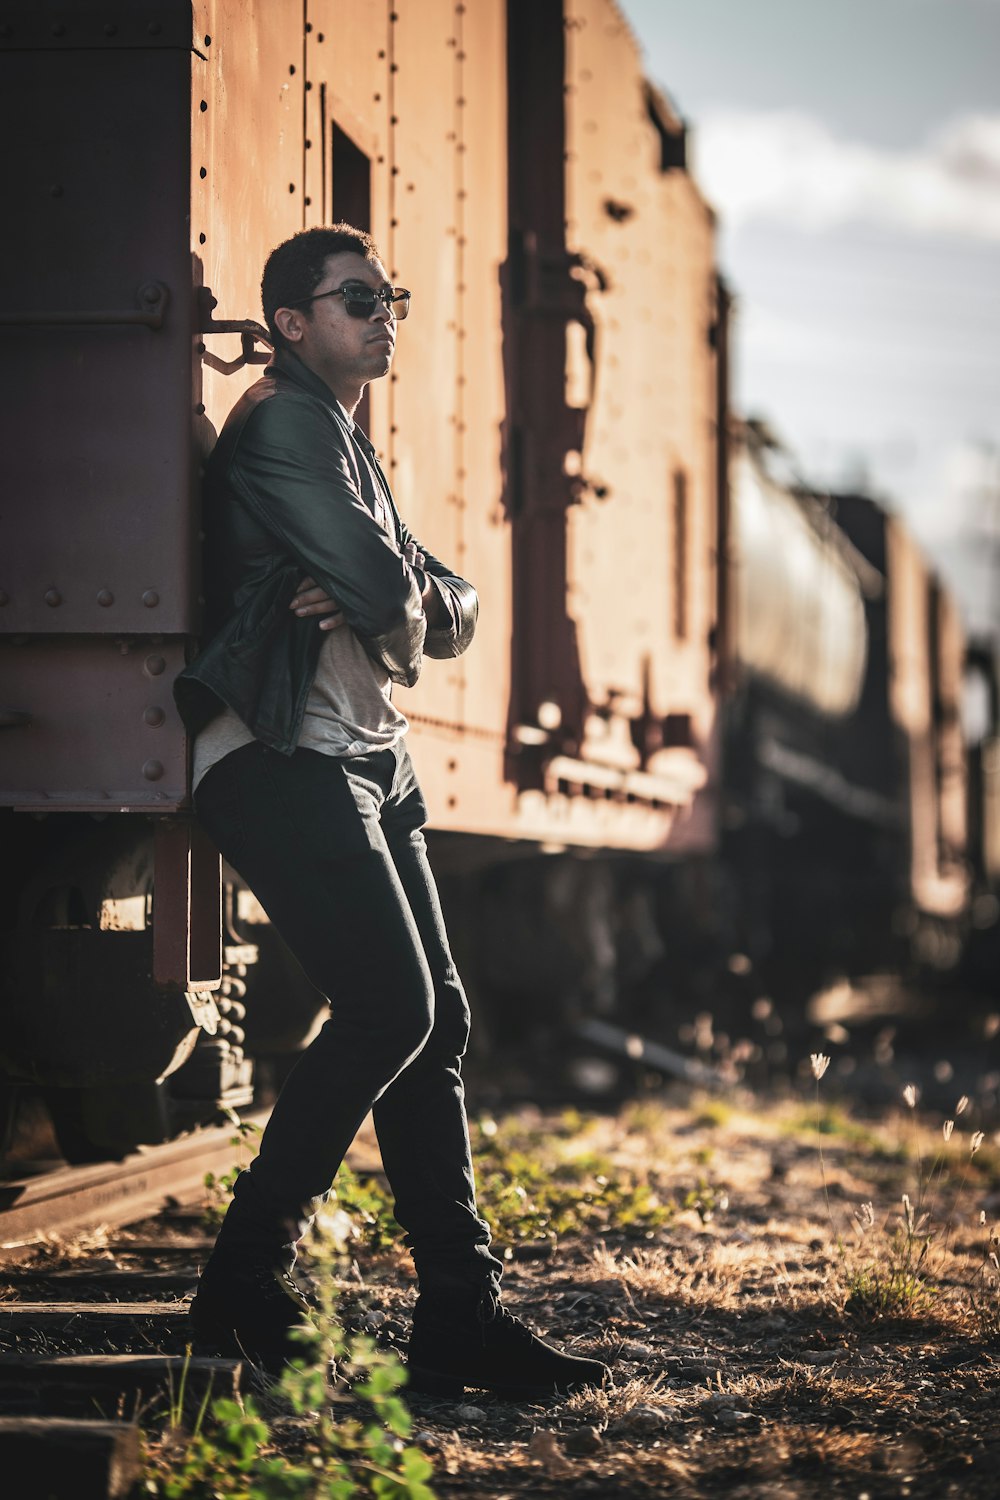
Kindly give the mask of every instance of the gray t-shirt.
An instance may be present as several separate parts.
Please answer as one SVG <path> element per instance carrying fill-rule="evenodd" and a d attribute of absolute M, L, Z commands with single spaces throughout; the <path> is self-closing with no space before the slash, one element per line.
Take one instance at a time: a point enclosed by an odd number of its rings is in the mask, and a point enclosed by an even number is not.
<path fill-rule="evenodd" d="M 316 672 L 309 694 L 298 745 L 337 757 L 350 758 L 393 746 L 407 730 L 408 722 L 391 701 L 391 680 L 381 667 L 370 658 L 351 628 L 345 624 L 325 633 Z M 233 710 L 227 707 L 194 739 L 193 790 L 213 764 L 254 738 Z M 363 498 L 396 546 L 396 537 L 391 512 L 379 481 L 359 443 L 353 443 L 363 481 Z M 353 437 L 354 425 L 343 406 L 339 407 Z"/>

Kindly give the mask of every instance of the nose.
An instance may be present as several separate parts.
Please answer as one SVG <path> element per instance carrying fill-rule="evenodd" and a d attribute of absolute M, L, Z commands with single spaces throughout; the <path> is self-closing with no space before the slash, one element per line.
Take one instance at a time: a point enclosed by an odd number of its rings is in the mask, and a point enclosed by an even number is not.
<path fill-rule="evenodd" d="M 391 307 L 387 305 L 385 301 L 381 299 L 377 299 L 372 315 L 373 319 L 383 322 L 390 322 L 394 319 Z"/>

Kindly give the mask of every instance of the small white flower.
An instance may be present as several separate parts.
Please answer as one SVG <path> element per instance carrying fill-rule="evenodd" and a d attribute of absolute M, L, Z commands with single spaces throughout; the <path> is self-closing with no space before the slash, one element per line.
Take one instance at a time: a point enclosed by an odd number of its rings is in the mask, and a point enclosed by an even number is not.
<path fill-rule="evenodd" d="M 986 1225 L 986 1214 L 985 1210 L 981 1210 L 979 1220 L 980 1226 L 983 1227 Z"/>
<path fill-rule="evenodd" d="M 914 1227 L 914 1213 L 912 1203 L 908 1194 L 902 1193 L 902 1203 L 904 1211 L 904 1216 L 909 1230 L 912 1234 Z"/>
<path fill-rule="evenodd" d="M 985 1137 L 983 1131 L 977 1131 L 972 1136 L 970 1144 L 970 1155 L 974 1156 L 982 1145 Z"/>
<path fill-rule="evenodd" d="M 909 1108 L 914 1109 L 918 1096 L 918 1091 L 915 1084 L 911 1083 L 905 1086 L 903 1090 L 903 1097 Z"/>
<path fill-rule="evenodd" d="M 829 1066 L 830 1062 L 830 1057 L 818 1053 L 810 1055 L 811 1066 L 814 1078 L 818 1081 L 823 1077 Z"/>
<path fill-rule="evenodd" d="M 969 1097 L 963 1094 L 957 1103 L 955 1112 L 957 1117 L 958 1116 L 962 1115 L 969 1106 Z"/>
<path fill-rule="evenodd" d="M 873 1204 L 870 1200 L 861 1204 L 854 1216 L 862 1231 L 865 1232 L 874 1226 L 875 1218 Z"/>
<path fill-rule="evenodd" d="M 951 1138 L 954 1128 L 954 1120 L 946 1120 L 943 1124 L 943 1133 L 944 1141 L 948 1142 Z"/>

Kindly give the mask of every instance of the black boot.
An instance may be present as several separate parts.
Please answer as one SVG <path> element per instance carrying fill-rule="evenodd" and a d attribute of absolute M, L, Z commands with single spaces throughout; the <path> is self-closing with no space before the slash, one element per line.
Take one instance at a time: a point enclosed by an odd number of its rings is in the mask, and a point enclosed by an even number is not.
<path fill-rule="evenodd" d="M 313 1359 L 309 1344 L 291 1336 L 293 1330 L 304 1327 L 311 1303 L 287 1270 L 260 1260 L 249 1260 L 215 1251 L 206 1265 L 189 1313 L 194 1340 L 217 1351 L 249 1359 L 275 1377 L 281 1374 L 287 1361 L 297 1359 L 307 1364 Z"/>
<path fill-rule="evenodd" d="M 421 1295 L 416 1304 L 408 1353 L 409 1389 L 418 1393 L 446 1398 L 460 1397 L 465 1387 L 490 1390 L 512 1399 L 535 1400 L 589 1386 L 610 1384 L 610 1369 L 598 1360 L 567 1355 L 532 1333 L 521 1321 L 510 1313 L 490 1290 L 474 1296 Z"/>

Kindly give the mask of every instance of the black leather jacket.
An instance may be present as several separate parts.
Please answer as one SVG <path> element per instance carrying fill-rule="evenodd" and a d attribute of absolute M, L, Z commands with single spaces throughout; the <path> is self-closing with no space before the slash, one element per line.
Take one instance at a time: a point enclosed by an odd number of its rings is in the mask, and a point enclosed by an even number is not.
<path fill-rule="evenodd" d="M 316 616 L 298 617 L 288 607 L 304 574 L 310 574 L 335 600 L 372 659 L 397 683 L 412 687 L 419 677 L 423 657 L 458 657 L 472 640 L 478 611 L 477 592 L 416 542 L 426 559 L 423 571 L 407 565 L 365 500 L 371 477 L 363 473 L 348 426 L 328 387 L 292 354 L 283 350 L 233 408 L 207 467 L 205 491 L 205 573 L 209 633 L 202 650 L 176 680 L 173 693 L 187 729 L 193 736 L 228 704 L 262 743 L 288 754 L 294 751 L 324 636 Z M 388 484 L 369 441 L 355 428 L 354 435 L 382 482 L 394 519 L 398 548 L 415 539 L 398 515 Z M 420 597 L 427 573 L 442 601 L 442 623 L 429 631 Z"/>

